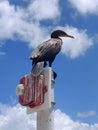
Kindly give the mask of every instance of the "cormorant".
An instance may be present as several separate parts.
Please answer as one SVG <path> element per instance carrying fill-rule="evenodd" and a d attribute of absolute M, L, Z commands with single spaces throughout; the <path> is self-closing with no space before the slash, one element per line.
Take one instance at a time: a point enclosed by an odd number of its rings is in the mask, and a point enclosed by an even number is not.
<path fill-rule="evenodd" d="M 65 37 L 74 38 L 73 36 L 69 35 L 65 32 L 61 30 L 55 30 L 55 31 L 51 33 L 51 39 L 47 40 L 48 41 L 41 43 L 43 44 L 38 45 L 38 46 L 32 53 L 30 57 L 30 58 L 32 61 L 33 66 L 34 64 L 33 69 L 33 73 L 37 73 L 39 72 L 36 72 L 40 70 L 40 72 L 42 68 L 46 66 L 46 62 L 48 61 L 49 63 L 49 67 L 52 67 L 52 64 L 56 56 L 60 51 L 62 46 L 62 42 L 63 43 L 61 38 L 59 37 Z"/>

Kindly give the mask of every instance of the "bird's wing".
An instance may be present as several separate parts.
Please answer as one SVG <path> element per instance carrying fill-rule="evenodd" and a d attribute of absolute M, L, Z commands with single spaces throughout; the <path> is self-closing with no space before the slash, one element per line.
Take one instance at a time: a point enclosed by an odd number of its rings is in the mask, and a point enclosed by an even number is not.
<path fill-rule="evenodd" d="M 62 43 L 62 40 L 60 39 L 53 39 L 55 38 L 51 39 L 39 45 L 33 52 L 30 57 L 31 61 L 32 59 L 34 64 L 35 62 L 40 61 L 45 58 L 46 60 L 48 55 L 48 57 L 54 56 L 54 58 L 56 54 L 60 51 Z"/>
<path fill-rule="evenodd" d="M 47 53 L 47 49 L 49 51 L 51 48 L 52 47 L 57 43 L 57 40 L 53 39 L 55 40 L 51 39 L 39 45 L 32 53 L 30 57 L 30 59 L 32 59 L 45 55 Z"/>

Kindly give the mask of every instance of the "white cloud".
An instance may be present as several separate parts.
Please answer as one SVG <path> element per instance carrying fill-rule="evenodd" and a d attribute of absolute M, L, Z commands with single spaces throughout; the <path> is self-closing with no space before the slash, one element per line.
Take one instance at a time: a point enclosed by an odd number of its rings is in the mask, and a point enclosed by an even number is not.
<path fill-rule="evenodd" d="M 91 111 L 83 112 L 78 112 L 77 115 L 79 117 L 86 117 L 95 116 L 96 115 L 96 111 L 92 110 Z"/>
<path fill-rule="evenodd" d="M 16 30 L 18 23 L 19 25 L 19 21 L 21 24 L 22 20 L 20 18 L 22 15 L 21 9 L 20 12 L 17 8 L 17 11 L 16 11 L 14 6 L 9 4 L 10 3 L 6 0 L 4 1 L 0 1 L 0 29 L 1 27 L 0 34 L 0 40 L 13 39 L 14 35 L 15 32 L 16 34 Z"/>
<path fill-rule="evenodd" d="M 46 0 L 48 1 L 44 0 L 39 1 L 41 0 L 32 0 L 32 1 L 29 7 L 28 8 L 29 13 L 30 11 L 31 16 L 32 16 L 37 20 L 52 19 L 56 20 L 54 19 L 57 18 L 60 14 L 58 0 Z"/>
<path fill-rule="evenodd" d="M 20 105 L 13 106 L 13 107 L 5 105 L 0 104 L 0 130 L 24 130 L 22 129 L 29 130 L 35 130 L 36 126 L 36 117 L 34 113 L 33 116 L 29 115 L 28 117 L 25 112 L 25 108 L 20 107 Z"/>
<path fill-rule="evenodd" d="M 0 56 L 3 56 L 7 54 L 4 52 L 0 52 Z"/>
<path fill-rule="evenodd" d="M 35 113 L 30 115 L 26 115 L 26 111 L 25 108 L 21 107 L 18 103 L 17 105 L 12 107 L 7 105 L 1 104 L 0 105 L 0 130 L 23 130 L 21 129 L 30 130 L 36 130 L 36 115 Z M 81 123 L 77 121 L 72 120 L 68 115 L 62 112 L 59 109 L 55 111 L 55 130 L 98 130 L 98 124 L 92 124 L 92 125 L 85 123 Z"/>
<path fill-rule="evenodd" d="M 70 57 L 71 58 L 76 58 L 80 56 L 85 54 L 85 53 L 94 43 L 93 37 L 89 37 L 88 33 L 87 35 L 87 30 L 80 30 L 77 28 L 71 26 L 67 26 L 63 27 L 57 27 L 62 29 L 69 34 L 74 36 L 75 37 L 74 39 L 68 38 L 63 38 L 63 42 L 62 53 Z"/>
<path fill-rule="evenodd" d="M 98 15 L 98 0 L 67 0 L 71 3 L 72 7 L 75 7 L 73 8 L 78 9 L 76 10 L 82 14 L 94 14 Z"/>
<path fill-rule="evenodd" d="M 25 8 L 21 6 L 21 7 L 10 4 L 8 0 L 3 0 L 5 1 L 0 1 L 0 40 L 14 39 L 18 39 L 30 43 L 28 44 L 33 46 L 33 47 L 44 39 L 45 39 L 45 34 L 47 37 L 47 33 L 48 27 L 46 29 L 43 25 L 43 28 L 40 24 L 40 20 L 51 19 L 51 20 L 55 20 L 55 18 L 59 17 L 60 12 L 59 9 L 58 1 L 56 0 L 41 0 L 43 1 L 37 0 L 31 0 L 27 7 Z M 52 5 L 51 3 L 52 1 Z"/>

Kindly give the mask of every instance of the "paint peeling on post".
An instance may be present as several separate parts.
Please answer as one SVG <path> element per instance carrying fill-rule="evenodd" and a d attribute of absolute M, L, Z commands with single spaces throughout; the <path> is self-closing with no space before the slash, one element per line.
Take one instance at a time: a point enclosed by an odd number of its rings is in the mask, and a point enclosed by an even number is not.
<path fill-rule="evenodd" d="M 32 75 L 32 72 L 28 75 L 23 76 L 20 80 L 20 83 L 17 88 L 17 94 L 19 98 L 19 103 L 22 105 L 27 107 L 27 114 L 32 114 L 33 112 L 37 112 L 37 130 L 54 130 L 54 98 L 54 74 L 51 68 L 51 67 L 46 68 L 48 69 L 43 70 L 43 72 L 39 75 L 37 77 Z"/>

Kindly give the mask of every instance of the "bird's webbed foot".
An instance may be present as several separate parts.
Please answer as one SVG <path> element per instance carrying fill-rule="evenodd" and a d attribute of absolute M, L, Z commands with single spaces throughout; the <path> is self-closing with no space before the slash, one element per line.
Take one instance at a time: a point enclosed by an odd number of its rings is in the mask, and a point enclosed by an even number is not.
<path fill-rule="evenodd" d="M 47 65 L 47 62 L 44 62 L 44 67 L 48 66 Z"/>
<path fill-rule="evenodd" d="M 58 78 L 57 77 L 57 74 L 54 70 L 53 73 L 54 79 Z"/>

